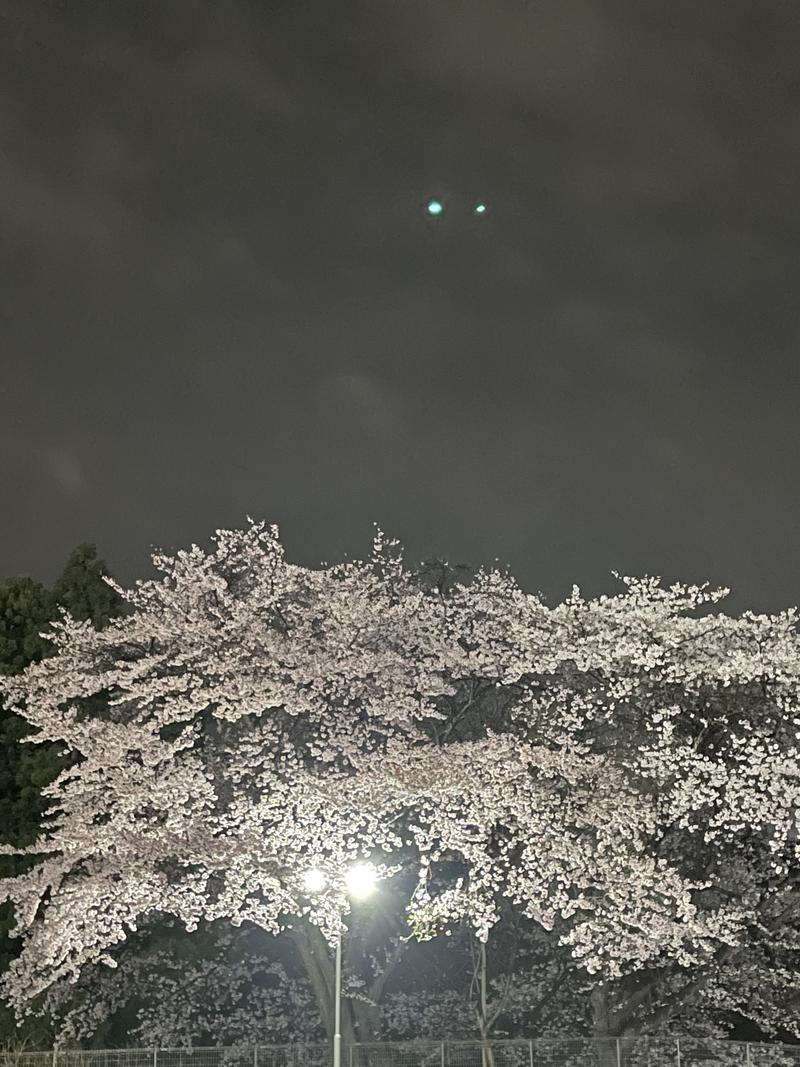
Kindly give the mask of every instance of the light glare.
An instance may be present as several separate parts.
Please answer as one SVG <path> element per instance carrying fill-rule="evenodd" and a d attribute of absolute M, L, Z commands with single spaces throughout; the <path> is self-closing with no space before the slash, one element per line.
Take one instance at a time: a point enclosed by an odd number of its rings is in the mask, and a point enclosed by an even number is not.
<path fill-rule="evenodd" d="M 311 869 L 304 874 L 303 879 L 303 883 L 306 890 L 313 893 L 320 892 L 326 887 L 327 881 L 325 874 L 320 869 Z"/>
<path fill-rule="evenodd" d="M 373 893 L 376 886 L 377 876 L 374 868 L 369 864 L 360 864 L 352 867 L 346 872 L 345 881 L 350 895 L 357 899 L 364 899 Z"/>
<path fill-rule="evenodd" d="M 438 216 L 442 214 L 444 210 L 444 205 L 439 199 L 432 199 L 428 201 L 426 208 L 427 213 L 432 216 Z"/>

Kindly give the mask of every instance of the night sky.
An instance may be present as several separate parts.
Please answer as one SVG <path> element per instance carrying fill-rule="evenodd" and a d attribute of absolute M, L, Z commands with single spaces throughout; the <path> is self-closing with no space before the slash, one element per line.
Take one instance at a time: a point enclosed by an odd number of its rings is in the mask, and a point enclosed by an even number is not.
<path fill-rule="evenodd" d="M 147 573 L 150 546 L 180 547 L 252 517 L 280 523 L 290 558 L 309 564 L 367 552 L 374 521 L 406 543 L 410 557 L 508 563 L 527 588 L 561 598 L 575 582 L 591 593 L 616 589 L 611 570 L 733 586 L 730 609 L 776 610 L 800 601 L 798 375 L 800 195 L 800 17 L 796 0 L 346 0 L 135 0 L 0 0 L 0 572 L 52 579 L 75 543 L 91 540 L 123 581 Z M 439 220 L 423 211 L 432 195 L 446 204 Z"/>

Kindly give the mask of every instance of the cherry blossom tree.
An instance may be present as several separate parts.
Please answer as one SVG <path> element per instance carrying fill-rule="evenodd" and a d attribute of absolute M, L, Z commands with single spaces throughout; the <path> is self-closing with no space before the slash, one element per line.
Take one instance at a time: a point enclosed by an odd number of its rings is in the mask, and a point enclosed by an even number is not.
<path fill-rule="evenodd" d="M 370 558 L 315 570 L 288 563 L 275 528 L 253 523 L 247 530 L 217 532 L 214 547 L 153 558 L 161 576 L 118 591 L 130 611 L 100 631 L 66 616 L 54 629 L 55 655 L 2 683 L 5 700 L 32 725 L 35 742 L 61 742 L 74 757 L 48 791 L 52 810 L 39 839 L 26 851 L 38 861 L 29 872 L 1 883 L 2 898 L 12 901 L 25 948 L 4 979 L 7 996 L 22 1010 L 57 981 L 76 981 L 91 964 L 109 964 L 138 924 L 154 913 L 172 915 L 190 931 L 205 920 L 294 932 L 325 1021 L 330 1023 L 330 974 L 320 949 L 339 935 L 350 909 L 343 876 L 349 862 L 370 859 L 383 877 L 416 866 L 408 913 L 412 934 L 422 939 L 466 921 L 484 942 L 507 904 L 555 938 L 592 985 L 593 1026 L 604 1035 L 663 1018 L 701 993 L 774 1024 L 776 1006 L 768 994 L 752 1009 L 745 979 L 714 992 L 723 964 L 776 937 L 784 948 L 774 988 L 795 980 L 800 661 L 795 612 L 731 617 L 713 611 L 727 591 L 623 577 L 623 592 L 586 601 L 578 590 L 553 609 L 523 591 L 505 571 L 485 570 L 445 590 L 406 569 L 398 546 L 378 534 Z M 327 873 L 326 891 L 310 895 L 302 876 L 312 866 Z"/>
<path fill-rule="evenodd" d="M 77 982 L 57 981 L 46 993 L 46 1010 L 54 1025 L 58 1045 L 181 1047 L 194 1044 L 231 1046 L 320 1042 L 323 1033 L 314 993 L 308 980 L 298 975 L 287 937 L 262 939 L 255 929 L 237 931 L 218 923 L 189 935 L 164 924 L 141 928 L 117 955 L 117 966 L 85 968 Z M 575 1028 L 581 1014 L 580 987 L 564 978 L 568 952 L 556 947 L 553 937 L 530 926 L 523 937 L 504 920 L 501 931 L 493 930 L 491 962 L 485 1005 L 470 975 L 470 959 L 480 947 L 466 928 L 439 943 L 409 943 L 400 968 L 388 969 L 386 953 L 354 958 L 349 950 L 344 986 L 346 998 L 373 1012 L 372 1033 L 384 1040 L 476 1039 L 486 1028 L 495 1037 L 559 1034 Z M 375 979 L 389 974 L 388 988 L 376 988 Z M 363 930 L 355 930 L 357 940 L 366 943 Z M 348 950 L 352 949 L 352 931 L 348 932 Z"/>
<path fill-rule="evenodd" d="M 497 1038 L 588 1034 L 585 989 L 586 978 L 572 963 L 568 949 L 558 945 L 556 938 L 533 923 L 519 923 L 511 910 L 506 908 L 500 922 L 493 928 L 488 942 L 480 942 L 465 924 L 447 939 L 447 947 L 434 943 L 423 961 L 418 958 L 426 943 L 414 946 L 409 959 L 413 974 L 402 973 L 381 1004 L 381 1033 L 398 1040 L 429 1039 L 481 1040 L 485 1045 Z"/>
<path fill-rule="evenodd" d="M 307 980 L 289 973 L 282 962 L 257 952 L 229 926 L 204 930 L 199 951 L 191 951 L 193 938 L 176 938 L 168 931 L 156 930 L 148 945 L 123 951 L 115 968 L 98 967 L 85 969 L 77 983 L 57 982 L 47 992 L 47 1011 L 57 1022 L 57 1040 L 60 1045 L 73 1046 L 92 1042 L 98 1033 L 108 1033 L 108 1024 L 121 1015 L 126 1027 L 120 1035 L 126 1044 L 166 1048 L 188 1047 L 194 1044 L 228 1046 L 322 1041 L 323 1031 L 313 992 Z"/>

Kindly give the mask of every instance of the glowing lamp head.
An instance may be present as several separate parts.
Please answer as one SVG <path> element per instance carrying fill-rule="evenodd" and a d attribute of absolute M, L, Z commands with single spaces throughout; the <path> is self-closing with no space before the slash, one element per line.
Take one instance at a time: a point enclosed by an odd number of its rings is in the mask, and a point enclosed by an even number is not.
<path fill-rule="evenodd" d="M 473 214 L 478 215 L 484 215 L 487 210 L 487 206 L 484 202 L 479 202 L 474 205 L 473 210 Z"/>
<path fill-rule="evenodd" d="M 375 891 L 377 880 L 375 869 L 369 864 L 359 864 L 352 867 L 346 872 L 345 881 L 349 894 L 356 899 L 364 899 L 368 897 Z"/>
<path fill-rule="evenodd" d="M 325 889 L 327 883 L 327 879 L 324 873 L 318 869 L 311 869 L 304 874 L 303 879 L 303 884 L 306 891 L 312 893 L 318 893 Z"/>
<path fill-rule="evenodd" d="M 444 205 L 441 200 L 434 198 L 427 202 L 426 209 L 427 214 L 432 217 L 438 217 L 444 212 Z"/>

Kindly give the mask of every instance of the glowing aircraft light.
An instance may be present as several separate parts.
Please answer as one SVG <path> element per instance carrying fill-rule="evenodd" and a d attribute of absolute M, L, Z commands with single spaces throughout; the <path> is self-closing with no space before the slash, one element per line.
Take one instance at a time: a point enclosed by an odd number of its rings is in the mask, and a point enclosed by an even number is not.
<path fill-rule="evenodd" d="M 325 873 L 318 869 L 311 869 L 304 874 L 303 879 L 304 888 L 309 892 L 314 893 L 320 892 L 326 888 L 327 880 Z"/>
<path fill-rule="evenodd" d="M 487 207 L 485 203 L 480 202 L 475 205 L 473 209 L 473 213 L 477 215 L 483 215 L 487 212 Z"/>
<path fill-rule="evenodd" d="M 377 876 L 374 868 L 369 864 L 359 864 L 352 867 L 346 872 L 345 881 L 349 894 L 356 899 L 364 899 L 372 894 L 376 889 Z"/>
<path fill-rule="evenodd" d="M 437 217 L 443 213 L 444 209 L 444 204 L 439 200 L 434 198 L 434 199 L 429 200 L 426 206 L 426 211 L 429 216 Z"/>

